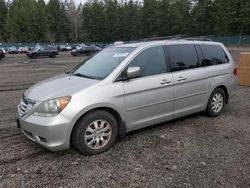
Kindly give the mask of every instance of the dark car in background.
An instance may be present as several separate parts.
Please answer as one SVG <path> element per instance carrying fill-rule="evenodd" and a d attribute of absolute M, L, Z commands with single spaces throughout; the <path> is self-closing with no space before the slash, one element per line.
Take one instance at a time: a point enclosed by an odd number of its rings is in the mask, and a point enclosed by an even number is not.
<path fill-rule="evenodd" d="M 70 52 L 72 56 L 88 55 L 92 55 L 102 50 L 102 48 L 95 46 L 82 46 L 82 47 L 75 49 Z"/>
<path fill-rule="evenodd" d="M 51 46 L 47 46 L 43 47 L 42 46 L 38 47 L 33 50 L 28 52 L 27 55 L 28 57 L 33 58 L 48 56 L 48 57 L 52 58 L 56 57 L 57 54 L 58 56 L 58 51 L 55 47 Z"/>
<path fill-rule="evenodd" d="M 0 60 L 5 57 L 4 51 L 1 49 L 0 50 Z"/>

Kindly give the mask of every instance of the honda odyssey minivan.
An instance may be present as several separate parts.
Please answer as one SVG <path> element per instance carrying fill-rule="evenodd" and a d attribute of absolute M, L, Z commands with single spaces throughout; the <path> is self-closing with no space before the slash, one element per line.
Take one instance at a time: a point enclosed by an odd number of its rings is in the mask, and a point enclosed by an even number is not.
<path fill-rule="evenodd" d="M 203 111 L 209 116 L 214 117 L 220 115 L 224 107 L 235 93 L 237 86 L 237 70 L 234 62 L 227 49 L 220 43 L 204 41 L 173 40 L 132 43 L 108 47 L 67 72 L 53 77 L 38 83 L 26 90 L 17 109 L 17 124 L 28 138 L 50 150 L 55 151 L 68 149 L 72 146 L 82 153 L 90 155 L 100 153 L 107 150 L 114 144 L 117 137 L 131 131 L 181 117 L 198 112 Z"/>

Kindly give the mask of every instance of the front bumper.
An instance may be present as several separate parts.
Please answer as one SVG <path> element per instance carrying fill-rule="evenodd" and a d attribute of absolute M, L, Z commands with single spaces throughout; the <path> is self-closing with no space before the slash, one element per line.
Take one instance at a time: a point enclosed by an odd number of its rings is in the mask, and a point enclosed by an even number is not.
<path fill-rule="evenodd" d="M 56 115 L 58 116 L 52 117 L 43 117 L 35 116 L 31 115 L 25 119 L 17 115 L 17 119 L 18 125 L 25 136 L 29 138 L 31 140 L 41 145 L 49 150 L 54 151 L 58 151 L 65 150 L 70 148 L 70 140 L 71 128 L 70 119 L 69 119 L 61 114 Z"/>

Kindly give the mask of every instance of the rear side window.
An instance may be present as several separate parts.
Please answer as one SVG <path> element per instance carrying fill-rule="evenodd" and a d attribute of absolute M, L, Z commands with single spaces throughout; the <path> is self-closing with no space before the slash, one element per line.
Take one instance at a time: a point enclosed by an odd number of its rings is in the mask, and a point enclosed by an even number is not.
<path fill-rule="evenodd" d="M 196 51 L 195 46 L 190 44 L 186 44 L 182 45 L 172 45 L 166 46 L 167 52 L 170 58 L 172 69 L 172 71 L 177 71 L 195 68 L 199 67 L 199 62 Z"/>
<path fill-rule="evenodd" d="M 202 45 L 200 46 L 202 51 L 203 57 L 201 62 L 201 66 L 209 66 L 213 65 L 224 64 L 229 62 L 229 60 L 226 54 L 222 48 L 221 46 L 215 45 Z"/>

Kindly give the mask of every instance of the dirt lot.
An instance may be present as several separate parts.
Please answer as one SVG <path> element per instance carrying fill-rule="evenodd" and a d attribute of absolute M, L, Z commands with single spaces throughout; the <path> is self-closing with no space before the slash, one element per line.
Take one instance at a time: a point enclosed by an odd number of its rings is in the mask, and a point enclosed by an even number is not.
<path fill-rule="evenodd" d="M 83 156 L 72 150 L 56 153 L 50 152 L 29 140 L 15 127 L 15 112 L 16 106 L 25 89 L 36 82 L 65 71 L 82 61 L 83 57 L 72 57 L 65 53 L 55 58 L 46 58 L 30 60 L 23 55 L 9 55 L 0 62 L 0 175 L 0 187 L 250 187 L 250 88 L 240 87 L 237 95 L 226 107 L 222 115 L 216 118 L 209 118 L 201 113 L 127 134 L 125 138 L 119 139 L 114 147 L 102 154 L 94 156 Z M 240 51 L 250 51 L 250 48 L 229 47 L 237 62 Z"/>

